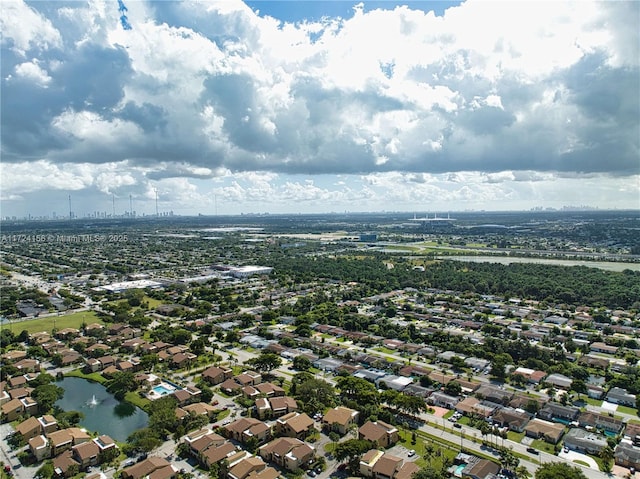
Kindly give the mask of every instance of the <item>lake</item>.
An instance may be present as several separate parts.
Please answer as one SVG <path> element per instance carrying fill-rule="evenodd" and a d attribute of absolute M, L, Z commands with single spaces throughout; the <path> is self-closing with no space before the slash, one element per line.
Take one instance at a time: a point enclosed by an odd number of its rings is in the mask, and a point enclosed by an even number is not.
<path fill-rule="evenodd" d="M 141 409 L 129 403 L 119 401 L 100 384 L 80 378 L 69 377 L 54 383 L 65 390 L 64 397 L 54 404 L 66 411 L 80 411 L 84 416 L 79 425 L 89 431 L 108 435 L 118 441 L 124 442 L 131 433 L 148 425 L 148 414 Z"/>

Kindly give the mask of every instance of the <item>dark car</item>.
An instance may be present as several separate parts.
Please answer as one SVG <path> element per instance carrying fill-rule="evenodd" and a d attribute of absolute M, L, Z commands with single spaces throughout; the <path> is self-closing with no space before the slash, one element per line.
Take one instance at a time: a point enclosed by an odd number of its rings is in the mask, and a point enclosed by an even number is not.
<path fill-rule="evenodd" d="M 452 426 L 455 428 L 459 428 L 463 427 L 458 423 L 456 423 Z"/>
<path fill-rule="evenodd" d="M 530 447 L 529 447 L 526 449 L 529 453 L 537 455 L 539 454 L 539 451 L 534 448 Z"/>

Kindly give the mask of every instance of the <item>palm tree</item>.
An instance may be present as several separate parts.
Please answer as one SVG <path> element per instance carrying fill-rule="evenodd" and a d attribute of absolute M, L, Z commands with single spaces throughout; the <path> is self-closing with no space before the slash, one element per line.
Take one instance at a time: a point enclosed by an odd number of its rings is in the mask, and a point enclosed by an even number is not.
<path fill-rule="evenodd" d="M 600 453 L 600 457 L 602 460 L 604 469 L 604 472 L 610 473 L 613 467 L 614 451 L 610 446 L 605 446 Z"/>
<path fill-rule="evenodd" d="M 525 466 L 521 465 L 520 465 L 518 466 L 517 466 L 514 472 L 517 479 L 528 479 L 532 476 L 530 472 Z"/>

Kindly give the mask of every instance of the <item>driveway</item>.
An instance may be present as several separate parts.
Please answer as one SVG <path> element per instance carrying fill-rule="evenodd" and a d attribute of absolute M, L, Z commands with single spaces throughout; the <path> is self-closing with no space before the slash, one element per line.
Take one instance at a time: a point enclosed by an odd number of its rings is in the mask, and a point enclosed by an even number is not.
<path fill-rule="evenodd" d="M 14 431 L 13 427 L 9 424 L 5 423 L 0 425 L 0 461 L 10 465 L 14 473 L 14 477 L 17 479 L 32 479 L 41 465 L 39 464 L 35 467 L 27 467 L 21 466 L 19 461 L 16 455 L 19 450 L 12 451 L 5 438 Z"/>
<path fill-rule="evenodd" d="M 564 450 L 558 453 L 558 457 L 559 457 L 572 461 L 570 462 L 580 461 L 589 465 L 590 468 L 596 470 L 600 470 L 595 460 L 587 455 L 579 453 L 578 452 L 569 450 L 568 452 L 564 452 Z"/>

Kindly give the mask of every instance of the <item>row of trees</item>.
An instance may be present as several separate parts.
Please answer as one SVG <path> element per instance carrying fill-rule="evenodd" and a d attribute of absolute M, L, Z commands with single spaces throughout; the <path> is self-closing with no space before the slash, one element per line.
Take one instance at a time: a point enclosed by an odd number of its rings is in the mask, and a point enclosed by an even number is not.
<path fill-rule="evenodd" d="M 552 303 L 601 305 L 612 308 L 631 308 L 640 296 L 640 272 L 631 271 L 615 272 L 580 266 L 569 267 L 528 263 L 515 263 L 508 265 L 493 263 L 465 263 L 453 261 L 430 262 L 423 271 L 414 270 L 416 260 L 393 257 L 394 269 L 386 268 L 387 257 L 380 253 L 370 253 L 364 257 L 284 257 L 270 260 L 270 265 L 278 268 L 273 273 L 278 279 L 291 278 L 294 283 L 315 281 L 322 278 L 344 282 L 355 281 L 369 288 L 372 294 L 408 287 L 421 289 L 433 288 L 499 296 L 528 298 Z"/>

